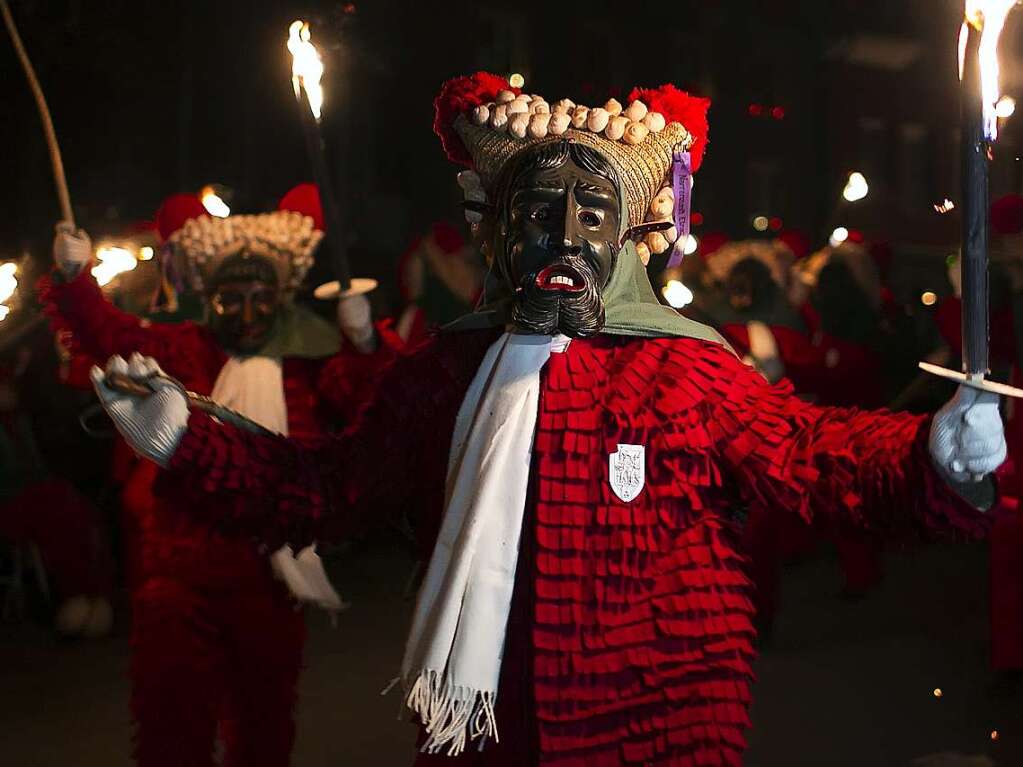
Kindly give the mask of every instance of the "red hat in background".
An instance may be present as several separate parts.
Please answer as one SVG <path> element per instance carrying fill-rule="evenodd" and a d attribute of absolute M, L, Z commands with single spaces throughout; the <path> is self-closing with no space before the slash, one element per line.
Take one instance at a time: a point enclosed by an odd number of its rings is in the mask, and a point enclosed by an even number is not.
<path fill-rule="evenodd" d="M 318 187 L 312 183 L 304 183 L 298 185 L 286 193 L 281 199 L 278 205 L 278 209 L 284 211 L 293 211 L 309 216 L 313 219 L 315 228 L 321 231 L 326 231 L 322 205 Z"/>
<path fill-rule="evenodd" d="M 1002 235 L 1018 234 L 1023 232 L 1023 196 L 1015 194 L 1008 194 L 993 202 L 990 209 L 991 224 L 995 234 Z"/>
<path fill-rule="evenodd" d="M 698 244 L 697 253 L 701 258 L 705 259 L 728 242 L 730 238 L 722 232 L 714 231 L 705 234 L 699 238 Z"/>
<path fill-rule="evenodd" d="M 188 220 L 202 216 L 208 215 L 197 194 L 174 194 L 164 200 L 157 211 L 155 221 L 161 240 L 165 241 L 185 224 Z"/>
<path fill-rule="evenodd" d="M 811 248 L 811 244 L 810 239 L 802 232 L 794 229 L 784 231 L 778 235 L 777 239 L 789 248 L 792 252 L 797 260 L 804 258 L 809 255 Z"/>

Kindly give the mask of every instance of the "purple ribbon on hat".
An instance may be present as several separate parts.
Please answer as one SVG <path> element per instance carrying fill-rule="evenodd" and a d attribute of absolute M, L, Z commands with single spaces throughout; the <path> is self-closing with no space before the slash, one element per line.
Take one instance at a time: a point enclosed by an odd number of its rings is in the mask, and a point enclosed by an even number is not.
<path fill-rule="evenodd" d="M 672 188 L 674 197 L 673 222 L 677 235 L 666 268 L 673 268 L 680 265 L 684 256 L 684 249 L 688 239 L 690 228 L 691 194 L 691 156 L 689 151 L 675 150 L 673 154 L 671 171 L 672 179 Z"/>

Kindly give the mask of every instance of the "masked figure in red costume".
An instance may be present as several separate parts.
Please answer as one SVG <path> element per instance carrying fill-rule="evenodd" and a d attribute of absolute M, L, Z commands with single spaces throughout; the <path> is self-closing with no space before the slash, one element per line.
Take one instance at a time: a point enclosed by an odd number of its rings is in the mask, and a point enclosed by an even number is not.
<path fill-rule="evenodd" d="M 646 220 L 650 202 L 663 188 L 699 165 L 706 139 L 706 102 L 668 87 L 632 91 L 626 107 L 613 100 L 598 108 L 519 95 L 502 78 L 480 74 L 447 83 L 437 101 L 436 128 L 451 159 L 472 166 L 487 194 L 475 207 L 494 221 L 491 271 L 479 309 L 396 362 L 378 382 L 375 398 L 347 431 L 316 451 L 284 438 L 255 435 L 187 411 L 187 401 L 172 387 L 140 399 L 107 387 L 104 371 L 92 371 L 101 399 L 135 449 L 160 462 L 197 500 L 182 513 L 213 517 L 275 546 L 340 535 L 395 500 L 420 509 L 438 532 L 409 635 L 401 674 L 408 706 L 422 726 L 421 764 L 582 766 L 740 764 L 751 692 L 754 631 L 750 587 L 737 541 L 738 509 L 771 505 L 808 519 L 825 514 L 886 532 L 981 536 L 987 528 L 983 514 L 948 487 L 951 480 L 994 493 L 985 477 L 1005 456 L 997 401 L 963 391 L 934 418 L 816 408 L 794 398 L 788 385 L 772 386 L 727 347 L 716 333 L 657 303 L 633 243 L 663 222 Z M 142 378 L 158 370 L 156 361 L 112 359 L 108 370 Z"/>
<path fill-rule="evenodd" d="M 212 765 L 218 729 L 226 745 L 225 764 L 243 767 L 288 765 L 294 735 L 293 713 L 305 634 L 304 618 L 291 595 L 335 610 L 340 606 L 313 549 L 263 548 L 247 539 L 223 536 L 210 525 L 212 512 L 194 518 L 182 512 L 195 498 L 151 461 L 142 460 L 130 469 L 124 491 L 132 600 L 132 707 L 136 725 L 136 759 L 140 765 Z M 214 219 L 206 216 L 195 197 L 179 196 L 167 202 L 158 217 L 172 256 L 207 303 L 206 323 L 150 324 L 121 312 L 106 300 L 87 268 L 92 251 L 86 234 L 59 227 L 55 247 L 56 272 L 40 287 L 52 318 L 74 353 L 104 359 L 113 354 L 141 353 L 156 356 L 189 390 L 209 394 L 270 430 L 310 449 L 326 440 L 325 419 L 354 405 L 360 385 L 379 356 L 372 353 L 379 343 L 364 296 L 341 300 L 338 318 L 350 341 L 340 353 L 336 329 L 289 299 L 308 269 L 322 232 L 313 209 Z"/>

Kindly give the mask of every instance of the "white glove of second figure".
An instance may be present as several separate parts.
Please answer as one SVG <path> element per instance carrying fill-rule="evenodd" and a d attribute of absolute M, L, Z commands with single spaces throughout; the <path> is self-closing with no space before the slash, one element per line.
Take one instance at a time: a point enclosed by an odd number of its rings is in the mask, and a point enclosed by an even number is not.
<path fill-rule="evenodd" d="M 89 373 L 100 400 L 119 431 L 135 452 L 165 468 L 169 463 L 186 430 L 189 416 L 187 401 L 183 392 L 172 383 L 159 379 L 153 381 L 154 392 L 151 396 L 140 397 L 119 392 L 106 385 L 105 378 L 107 374 L 121 374 L 137 380 L 152 378 L 162 372 L 155 360 L 135 353 L 128 362 L 119 356 L 111 357 L 105 372 L 95 365 Z"/>
<path fill-rule="evenodd" d="M 53 254 L 55 263 L 63 276 L 70 280 L 77 276 L 80 271 L 91 262 L 93 256 L 91 239 L 85 231 L 80 229 L 76 230 L 73 224 L 63 220 L 57 224 L 55 228 L 56 232 L 53 244 Z"/>
<path fill-rule="evenodd" d="M 365 294 L 357 294 L 350 296 L 342 296 L 339 300 L 337 311 L 338 324 L 343 334 L 359 352 L 366 354 L 376 350 L 376 336 L 371 315 L 371 305 Z"/>

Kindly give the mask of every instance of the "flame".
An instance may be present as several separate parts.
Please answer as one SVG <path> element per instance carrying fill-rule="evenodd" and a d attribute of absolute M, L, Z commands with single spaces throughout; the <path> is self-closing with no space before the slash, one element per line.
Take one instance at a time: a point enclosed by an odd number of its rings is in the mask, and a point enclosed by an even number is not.
<path fill-rule="evenodd" d="M 981 33 L 978 53 L 981 76 L 981 89 L 984 123 L 984 135 L 990 141 L 997 139 L 997 122 L 996 105 L 999 100 L 999 65 L 997 55 L 998 41 L 1008 14 L 1021 0 L 966 0 L 964 20 L 960 32 L 958 45 L 959 55 L 959 76 L 961 81 L 963 74 L 965 54 L 970 27 Z"/>
<path fill-rule="evenodd" d="M 217 194 L 213 186 L 205 186 L 200 194 L 201 202 L 208 213 L 212 216 L 221 218 L 225 218 L 229 216 L 231 211 L 228 205 Z"/>
<path fill-rule="evenodd" d="M 18 281 L 16 276 L 18 268 L 16 262 L 5 262 L 0 265 L 0 321 L 4 320 L 11 311 L 10 307 L 5 304 L 14 294 L 18 285 Z"/>
<path fill-rule="evenodd" d="M 955 209 L 955 203 L 948 198 L 944 198 L 943 202 L 938 204 L 934 204 L 933 207 L 936 212 L 940 214 L 945 214 Z"/>
<path fill-rule="evenodd" d="M 134 248 L 110 245 L 97 247 L 96 256 L 100 263 L 93 267 L 91 272 L 99 285 L 104 286 L 108 284 L 118 275 L 124 272 L 132 270 L 137 266 L 137 260 L 134 254 Z"/>
<path fill-rule="evenodd" d="M 311 36 L 308 23 L 297 19 L 290 25 L 287 46 L 293 57 L 292 68 L 293 82 L 296 98 L 300 93 L 300 88 L 304 88 L 314 117 L 320 120 L 323 98 L 323 92 L 320 82 L 324 69 L 320 55 L 316 47 L 311 42 Z"/>

